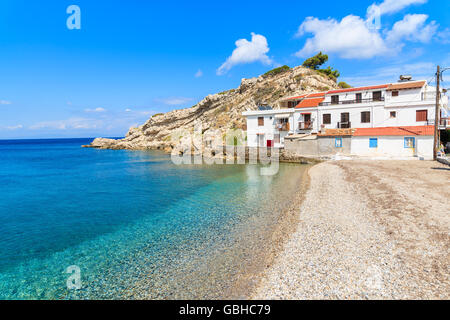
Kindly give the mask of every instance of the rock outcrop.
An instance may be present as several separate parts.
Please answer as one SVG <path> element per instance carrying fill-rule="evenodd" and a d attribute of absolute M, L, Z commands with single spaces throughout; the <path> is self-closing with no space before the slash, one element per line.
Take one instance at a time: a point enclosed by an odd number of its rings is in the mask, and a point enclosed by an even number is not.
<path fill-rule="evenodd" d="M 154 115 L 141 126 L 131 128 L 124 139 L 118 140 L 99 138 L 95 139 L 88 147 L 110 149 L 133 149 L 137 150 L 156 149 L 171 151 L 179 141 L 180 137 L 174 138 L 177 132 L 183 131 L 188 132 L 193 132 L 195 127 L 201 123 L 201 133 L 207 136 L 209 132 L 220 132 L 224 133 L 231 129 L 244 129 L 246 122 L 241 112 L 248 110 L 256 110 L 259 104 L 266 103 L 278 109 L 277 102 L 282 98 L 311 92 L 329 90 L 337 87 L 336 82 L 326 76 L 315 71 L 300 66 L 272 75 L 263 75 L 256 78 L 244 79 L 238 88 L 215 94 L 209 95 L 191 108 L 176 110 L 163 114 Z"/>

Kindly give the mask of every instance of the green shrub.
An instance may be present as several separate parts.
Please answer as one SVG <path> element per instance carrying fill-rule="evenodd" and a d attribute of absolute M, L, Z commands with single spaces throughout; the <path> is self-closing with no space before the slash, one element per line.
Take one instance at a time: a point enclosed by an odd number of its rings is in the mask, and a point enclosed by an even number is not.
<path fill-rule="evenodd" d="M 338 85 L 339 87 L 344 89 L 348 88 L 352 88 L 352 86 L 351 86 L 345 82 L 343 81 L 339 82 Z"/>
<path fill-rule="evenodd" d="M 286 65 L 283 66 L 279 67 L 271 70 L 262 75 L 264 76 L 262 77 L 267 77 L 272 76 L 289 71 L 290 69 L 290 67 Z"/>

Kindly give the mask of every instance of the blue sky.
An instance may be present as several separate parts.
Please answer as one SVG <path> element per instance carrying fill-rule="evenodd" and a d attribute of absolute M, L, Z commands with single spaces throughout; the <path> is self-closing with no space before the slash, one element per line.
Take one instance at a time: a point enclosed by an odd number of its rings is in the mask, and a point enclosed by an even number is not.
<path fill-rule="evenodd" d="M 21 138 L 122 136 L 131 125 L 142 124 L 152 114 L 191 106 L 207 95 L 239 86 L 241 79 L 257 76 L 279 65 L 298 66 L 308 57 L 321 50 L 329 55 L 329 64 L 341 72 L 341 80 L 354 85 L 362 85 L 396 81 L 400 73 L 409 73 L 418 79 L 431 79 L 437 64 L 450 67 L 450 0 L 315 1 L 138 1 L 98 1 L 75 0 L 68 1 L 2 0 L 0 4 L 0 139 Z M 69 30 L 66 25 L 68 5 L 78 5 L 81 11 L 81 30 Z M 375 23 L 378 12 L 381 18 L 379 25 Z M 450 79 L 450 70 L 445 78 Z"/>

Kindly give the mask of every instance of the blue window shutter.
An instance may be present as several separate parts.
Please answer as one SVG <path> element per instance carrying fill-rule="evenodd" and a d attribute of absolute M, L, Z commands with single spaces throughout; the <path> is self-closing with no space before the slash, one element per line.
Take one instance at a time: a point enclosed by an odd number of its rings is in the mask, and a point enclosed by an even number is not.
<path fill-rule="evenodd" d="M 372 148 L 377 148 L 378 146 L 378 138 L 370 138 L 369 141 L 369 147 Z"/>

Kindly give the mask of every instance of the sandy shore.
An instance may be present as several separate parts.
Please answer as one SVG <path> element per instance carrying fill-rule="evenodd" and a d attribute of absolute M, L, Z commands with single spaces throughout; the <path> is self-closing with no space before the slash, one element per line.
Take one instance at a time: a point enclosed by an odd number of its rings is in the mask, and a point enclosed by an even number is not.
<path fill-rule="evenodd" d="M 309 172 L 311 180 L 306 196 L 300 207 L 298 225 L 272 264 L 266 271 L 252 297 L 256 299 L 448 299 L 450 295 L 450 168 L 436 162 L 420 161 L 341 161 L 322 163 L 311 168 Z"/>

